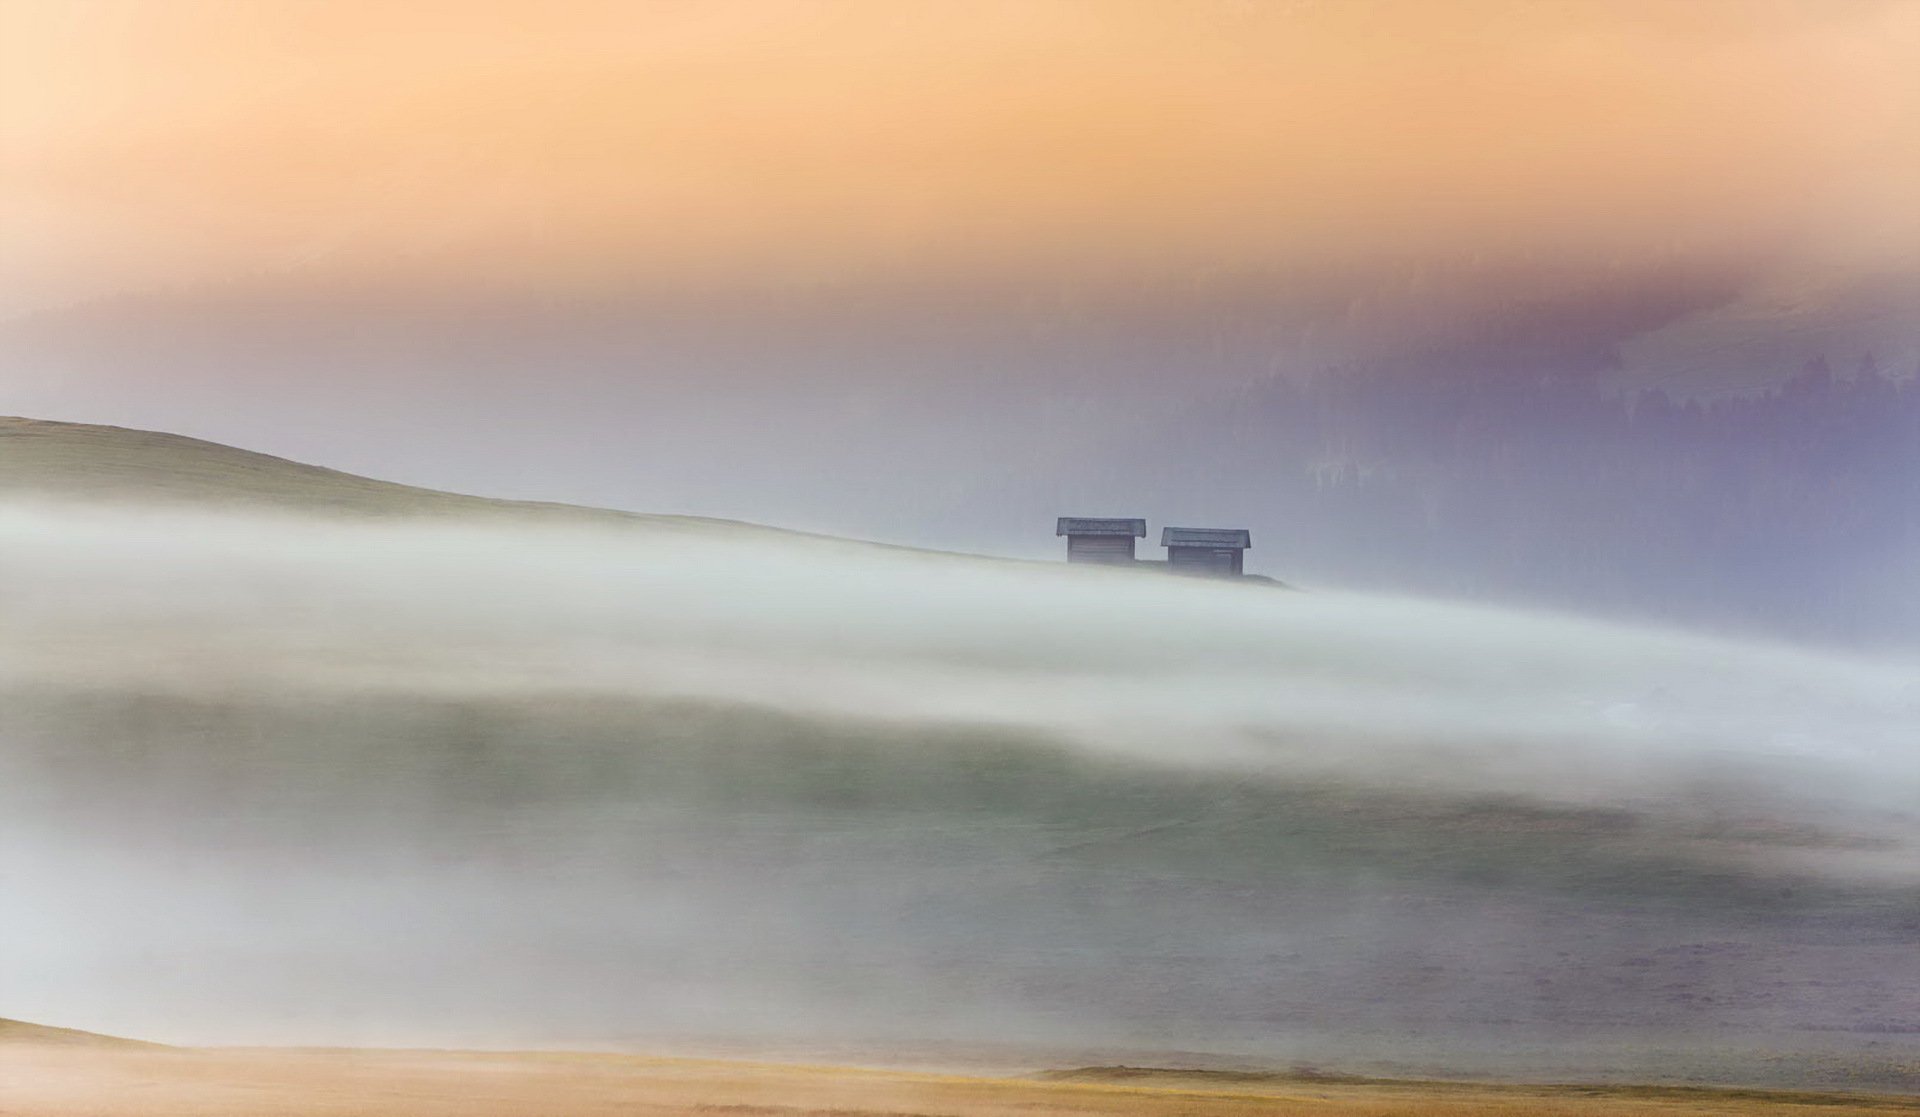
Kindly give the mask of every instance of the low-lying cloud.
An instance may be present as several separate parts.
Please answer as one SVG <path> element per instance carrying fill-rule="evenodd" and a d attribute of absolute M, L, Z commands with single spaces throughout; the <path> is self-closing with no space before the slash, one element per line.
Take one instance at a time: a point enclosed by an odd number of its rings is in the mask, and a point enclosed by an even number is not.
<path fill-rule="evenodd" d="M 934 555 L 718 528 L 666 532 L 389 526 L 209 517 L 81 516 L 16 511 L 4 521 L 12 686 L 498 697 L 579 693 L 747 704 L 809 717 L 1026 729 L 1172 766 L 1236 763 L 1285 775 L 1308 769 L 1394 783 L 1415 763 L 1419 779 L 1577 799 L 1661 793 L 1679 771 L 1802 761 L 1897 802 L 1920 778 L 1907 733 L 1920 705 L 1912 662 L 1414 599 L 1191 582 L 1142 571 L 1092 571 Z"/>
<path fill-rule="evenodd" d="M 1895 933 L 1914 893 L 1920 769 L 1909 744 L 1920 695 L 1913 663 L 1471 606 L 915 553 L 720 526 L 608 529 L 58 510 L 20 506 L 0 515 L 0 821 L 8 1010 L 174 1038 L 517 1042 L 912 1038 L 1301 1054 L 1305 1035 L 1507 1020 L 1529 976 L 1565 971 L 1561 993 L 1528 992 L 1523 1017 L 1554 1027 L 1826 1027 L 1862 975 L 1920 981 L 1858 943 Z M 1722 958 L 1725 980 L 1788 973 L 1789 993 L 1713 1006 L 1616 979 L 1647 944 L 1689 942 L 1737 935 L 1760 955 Z M 1803 952 L 1813 925 L 1836 939 L 1817 958 Z"/>

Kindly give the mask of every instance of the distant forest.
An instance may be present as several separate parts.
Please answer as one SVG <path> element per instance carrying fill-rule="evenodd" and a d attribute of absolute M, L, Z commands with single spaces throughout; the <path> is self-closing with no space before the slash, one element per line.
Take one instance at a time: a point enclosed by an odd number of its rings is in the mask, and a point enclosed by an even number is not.
<path fill-rule="evenodd" d="M 1187 456 L 1160 491 L 1198 490 L 1209 476 L 1260 477 L 1260 492 L 1243 494 L 1271 520 L 1263 556 L 1278 574 L 1478 596 L 1524 599 L 1606 612 L 1847 641 L 1912 640 L 1920 629 L 1920 369 L 1890 373 L 1871 358 L 1839 371 L 1817 359 L 1771 392 L 1707 401 L 1670 398 L 1664 391 L 1610 392 L 1593 375 L 1529 378 L 1512 375 L 1422 375 L 1408 369 L 1345 370 L 1304 383 L 1274 380 L 1249 389 L 1205 438 L 1197 428 L 1181 444 L 1215 449 Z"/>

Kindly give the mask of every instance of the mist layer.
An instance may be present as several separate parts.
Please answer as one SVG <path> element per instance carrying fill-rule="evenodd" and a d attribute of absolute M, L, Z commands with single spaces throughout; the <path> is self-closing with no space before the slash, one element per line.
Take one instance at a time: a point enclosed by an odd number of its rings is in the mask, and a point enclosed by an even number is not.
<path fill-rule="evenodd" d="M 1545 1036 L 1568 1072 L 1605 1066 L 1675 1074 L 1681 1055 L 1721 1067 L 1913 1034 L 1917 772 L 1907 746 L 1916 700 L 1912 664 L 1493 609 L 962 558 L 714 529 L 435 526 L 20 508 L 0 517 L 0 800 L 4 800 L 5 997 L 13 1014 L 184 1040 L 946 1046 L 990 1043 L 1081 1052 L 1177 1048 L 1279 1060 L 1342 1053 L 1373 1065 L 1537 1066 Z"/>

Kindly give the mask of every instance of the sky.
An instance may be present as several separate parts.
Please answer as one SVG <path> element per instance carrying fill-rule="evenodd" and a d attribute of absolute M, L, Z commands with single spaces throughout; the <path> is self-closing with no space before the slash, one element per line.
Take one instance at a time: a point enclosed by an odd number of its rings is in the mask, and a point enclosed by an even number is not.
<path fill-rule="evenodd" d="M 502 282 L 571 291 L 646 283 L 731 285 L 877 279 L 1037 284 L 1282 266 L 1349 266 L 1410 253 L 1572 254 L 1583 261 L 1656 250 L 1874 255 L 1912 247 L 1917 221 L 1901 200 L 1920 192 L 1919 8 L 1905 2 L 1403 3 L 789 3 L 221 3 L 129 1 L 27 3 L 5 8 L 5 301 L 22 309 L 143 287 L 315 270 L 415 284 Z"/>
<path fill-rule="evenodd" d="M 1702 401 L 1773 389 L 1813 363 L 1910 375 L 1920 353 L 1920 5 L 1907 0 L 1822 0 L 1073 3 L 379 3 L 17 0 L 0 6 L 0 412 L 167 429 L 399 480 L 475 492 L 716 515 L 955 549 L 1051 555 L 1053 514 L 1137 514 L 1317 533 L 1314 554 L 1263 551 L 1267 572 L 1412 589 L 1508 594 L 1511 579 L 1426 575 L 1424 554 L 1379 569 L 1367 511 L 1311 522 L 1265 495 L 1312 472 L 1424 478 L 1403 504 L 1475 483 L 1458 469 L 1397 454 L 1396 418 L 1364 398 L 1303 433 L 1260 425 L 1332 406 L 1287 395 L 1297 383 L 1432 383 L 1502 444 L 1568 442 L 1536 405 L 1493 407 L 1473 385 L 1575 379 L 1614 396 L 1652 387 Z M 1508 478 L 1552 465 L 1523 455 Z M 1758 427 L 1736 439 L 1764 457 Z"/>

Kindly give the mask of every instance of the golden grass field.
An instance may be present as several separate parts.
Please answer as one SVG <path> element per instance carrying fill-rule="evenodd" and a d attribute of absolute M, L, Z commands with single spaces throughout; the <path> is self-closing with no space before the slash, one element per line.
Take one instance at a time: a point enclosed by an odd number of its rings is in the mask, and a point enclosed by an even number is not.
<path fill-rule="evenodd" d="M 1053 1114 L 1128 1117 L 1224 1117 L 1307 1114 L 1371 1117 L 1420 1114 L 1462 1117 L 1522 1117 L 1534 1114 L 1635 1115 L 1920 1113 L 1920 1099 L 1654 1087 L 1521 1086 L 1326 1080 L 1297 1076 L 1150 1072 L 1081 1072 L 1070 1075 L 994 1078 L 900 1071 L 603 1054 L 226 1049 L 19 1043 L 0 1045 L 0 1112 L 10 1117 L 605 1117 L 636 1115 L 726 1117 L 1022 1117 Z"/>

